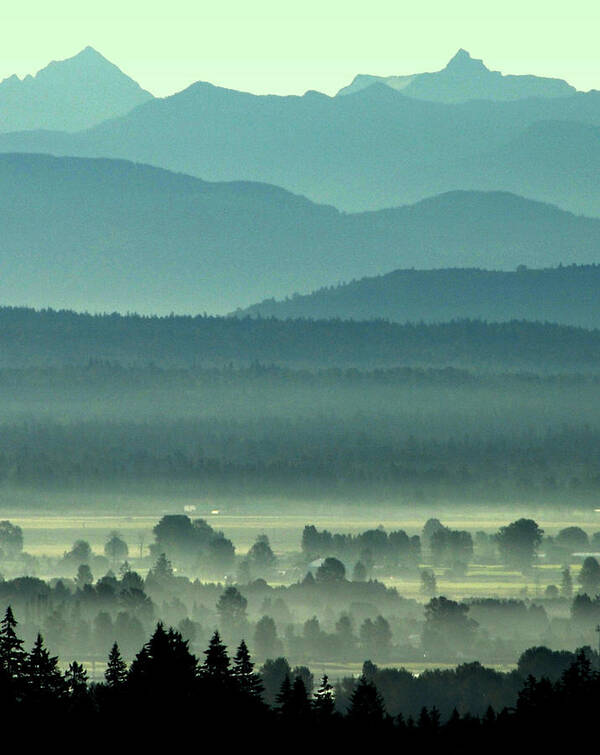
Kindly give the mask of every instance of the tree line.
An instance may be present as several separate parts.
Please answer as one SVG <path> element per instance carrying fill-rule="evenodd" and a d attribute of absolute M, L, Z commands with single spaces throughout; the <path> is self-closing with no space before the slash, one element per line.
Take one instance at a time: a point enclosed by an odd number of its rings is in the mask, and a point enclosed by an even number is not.
<path fill-rule="evenodd" d="M 381 320 L 372 321 L 253 318 L 172 315 L 167 317 L 111 314 L 94 315 L 63 311 L 2 307 L 0 311 L 0 344 L 3 356 L 2 365 L 11 366 L 74 363 L 84 364 L 91 358 L 120 361 L 125 365 L 154 363 L 165 365 L 186 365 L 263 362 L 332 366 L 394 366 L 400 363 L 480 363 L 576 365 L 599 366 L 600 331 L 551 324 L 520 321 L 489 323 L 477 320 L 461 320 L 443 324 L 399 324 Z"/>
<path fill-rule="evenodd" d="M 241 640 L 232 659 L 218 632 L 214 632 L 201 660 L 194 655 L 180 633 L 159 623 L 129 666 L 123 659 L 116 643 L 110 650 L 102 683 L 90 683 L 86 669 L 74 660 L 63 672 L 56 657 L 51 655 L 39 634 L 29 652 L 25 649 L 17 631 L 17 622 L 9 605 L 0 626 L 0 698 L 5 716 L 13 723 L 29 721 L 57 726 L 69 725 L 72 729 L 108 726 L 115 735 L 143 717 L 151 723 L 153 737 L 161 737 L 174 722 L 199 716 L 216 730 L 218 725 L 240 726 L 245 735 L 267 731 L 274 735 L 311 735 L 335 739 L 361 737 L 405 745 L 436 741 L 498 742 L 498 737 L 539 736 L 578 722 L 579 730 L 593 728 L 595 701 L 600 690 L 600 674 L 582 650 L 555 681 L 530 675 L 516 692 L 516 704 L 495 709 L 490 704 L 482 715 L 453 708 L 449 715 L 434 705 L 424 705 L 416 716 L 401 711 L 390 715 L 376 682 L 386 683 L 374 664 L 365 663 L 362 675 L 353 682 L 343 710 L 338 704 L 341 688 L 335 689 L 325 674 L 314 692 L 308 690 L 301 671 L 295 675 L 285 672 L 273 701 L 265 701 L 263 677 L 257 672 L 245 642 Z"/>
<path fill-rule="evenodd" d="M 535 501 L 554 504 L 568 499 L 575 505 L 595 500 L 600 484 L 596 460 L 600 447 L 600 429 L 572 425 L 545 431 L 533 427 L 531 432 L 486 434 L 476 428 L 467 436 L 418 437 L 398 423 L 388 432 L 395 418 L 379 417 L 378 431 L 357 431 L 361 421 L 322 417 L 305 419 L 265 418 L 262 422 L 226 420 L 221 422 L 208 418 L 137 422 L 93 419 L 71 423 L 27 419 L 4 424 L 0 438 L 0 484 L 28 489 L 130 489 L 166 491 L 200 489 L 206 496 L 225 497 L 246 494 L 350 501 L 364 496 L 419 502 L 447 499 L 454 502 L 469 500 L 514 501 L 526 496 Z"/>

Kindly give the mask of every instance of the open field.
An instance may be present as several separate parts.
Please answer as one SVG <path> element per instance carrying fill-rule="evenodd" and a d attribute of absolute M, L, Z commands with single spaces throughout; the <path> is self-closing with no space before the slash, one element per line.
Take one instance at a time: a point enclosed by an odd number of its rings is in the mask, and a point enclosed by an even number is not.
<path fill-rule="evenodd" d="M 336 501 L 315 503 L 287 498 L 263 498 L 259 504 L 255 498 L 216 500 L 197 495 L 158 495 L 115 493 L 16 491 L 0 487 L 0 517 L 9 519 L 23 528 L 25 536 L 25 549 L 32 553 L 49 553 L 44 548 L 60 548 L 71 543 L 82 529 L 86 529 L 86 537 L 92 545 L 101 543 L 108 532 L 116 528 L 124 534 L 143 532 L 151 539 L 151 529 L 163 514 L 187 513 L 192 518 L 204 518 L 232 539 L 241 554 L 252 544 L 258 534 L 265 533 L 269 536 L 273 549 L 280 554 L 298 550 L 303 526 L 309 523 L 332 531 L 354 533 L 381 526 L 387 530 L 404 529 L 409 535 L 420 534 L 425 521 L 434 516 L 450 528 L 493 533 L 500 527 L 522 517 L 535 519 L 548 535 L 554 535 L 563 528 L 576 525 L 591 533 L 600 530 L 600 508 L 561 509 L 541 506 L 525 501 L 517 506 L 464 505 L 442 504 L 430 505 L 405 501 L 379 503 L 371 500 L 345 505 Z"/>
<path fill-rule="evenodd" d="M 149 566 L 148 547 L 153 541 L 152 529 L 163 513 L 184 513 L 184 506 L 191 517 L 202 517 L 232 540 L 238 554 L 244 554 L 260 534 L 266 534 L 282 564 L 291 566 L 300 550 L 302 528 L 308 523 L 336 532 L 355 533 L 380 526 L 387 530 L 404 529 L 410 535 L 419 534 L 426 520 L 434 515 L 450 528 L 492 533 L 520 516 L 534 517 L 547 534 L 554 535 L 564 527 L 578 525 L 590 533 L 600 529 L 600 514 L 594 510 L 569 512 L 522 509 L 473 510 L 468 508 L 405 506 L 329 506 L 270 501 L 263 505 L 237 502 L 214 509 L 209 502 L 193 498 L 178 499 L 174 502 L 159 498 L 151 500 L 109 495 L 96 497 L 94 503 L 79 495 L 77 507 L 69 494 L 61 497 L 47 493 L 29 513 L 4 505 L 0 517 L 9 519 L 23 529 L 25 550 L 35 556 L 61 556 L 78 539 L 86 539 L 96 553 L 101 553 L 110 532 L 117 530 L 129 545 L 131 562 L 143 573 Z M 437 592 L 456 599 L 471 597 L 541 597 L 546 586 L 560 583 L 561 564 L 548 564 L 542 560 L 529 577 L 497 565 L 473 563 L 464 577 L 449 577 L 445 569 L 436 569 Z M 372 576 L 389 585 L 396 587 L 401 595 L 422 600 L 420 580 L 412 576 L 392 576 L 376 568 Z M 74 513 L 46 514 L 41 509 L 55 510 L 59 499 L 63 511 L 71 506 Z M 290 582 L 285 570 L 276 582 Z M 295 513 L 273 513 L 278 507 Z M 87 513 L 100 507 L 108 513 Z M 575 565 L 572 572 L 575 578 L 579 567 Z M 1 500 L 9 504 L 6 494 Z"/>

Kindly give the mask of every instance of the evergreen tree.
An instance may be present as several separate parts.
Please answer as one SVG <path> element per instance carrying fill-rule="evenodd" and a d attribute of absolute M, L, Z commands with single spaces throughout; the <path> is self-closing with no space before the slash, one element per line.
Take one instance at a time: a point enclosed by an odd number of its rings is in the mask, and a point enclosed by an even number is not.
<path fill-rule="evenodd" d="M 210 641 L 209 646 L 204 653 L 206 657 L 202 669 L 202 675 L 206 678 L 215 681 L 226 682 L 231 678 L 230 661 L 226 647 L 221 640 L 219 632 L 215 631 Z"/>
<path fill-rule="evenodd" d="M 277 709 L 282 713 L 286 713 L 291 697 L 292 689 L 289 675 L 286 674 L 282 682 L 279 692 L 276 697 L 275 701 Z"/>
<path fill-rule="evenodd" d="M 109 654 L 107 666 L 105 673 L 105 678 L 107 686 L 112 689 L 122 688 L 127 679 L 127 665 L 122 657 L 117 643 L 115 641 Z"/>
<path fill-rule="evenodd" d="M 496 721 L 496 715 L 491 705 L 489 705 L 484 716 L 482 720 L 483 725 L 492 728 Z"/>
<path fill-rule="evenodd" d="M 306 720 L 310 715 L 312 711 L 305 684 L 301 677 L 297 676 L 292 684 L 288 700 L 280 709 L 282 714 L 290 718 Z"/>
<path fill-rule="evenodd" d="M 8 679 L 15 680 L 20 679 L 24 669 L 26 658 L 26 653 L 23 647 L 23 641 L 17 636 L 16 632 L 17 622 L 14 616 L 11 606 L 9 605 L 6 610 L 5 615 L 0 625 L 0 668 L 4 673 Z"/>
<path fill-rule="evenodd" d="M 170 627 L 167 633 L 167 637 L 170 656 L 170 662 L 172 667 L 176 672 L 181 680 L 186 680 L 186 683 L 192 684 L 197 678 L 198 674 L 198 659 L 189 651 L 189 642 L 183 638 L 180 632 Z"/>
<path fill-rule="evenodd" d="M 318 720 L 325 720 L 329 718 L 333 715 L 335 708 L 335 697 L 333 687 L 329 682 L 328 675 L 323 675 L 320 686 L 315 693 L 312 705 Z"/>
<path fill-rule="evenodd" d="M 251 659 L 246 643 L 242 640 L 237 650 L 234 660 L 232 674 L 240 690 L 243 694 L 256 699 L 261 699 L 263 689 L 263 685 L 259 674 L 254 672 L 254 664 Z"/>
<path fill-rule="evenodd" d="M 587 689 L 594 676 L 592 670 L 590 661 L 581 649 L 577 655 L 575 660 L 563 673 L 561 677 L 560 684 L 561 688 L 569 697 L 573 697 Z"/>
<path fill-rule="evenodd" d="M 67 696 L 67 709 L 73 719 L 79 722 L 84 718 L 95 712 L 95 705 L 88 687 L 88 674 L 82 665 L 74 660 L 68 667 L 65 673 L 64 680 Z"/>
<path fill-rule="evenodd" d="M 162 623 L 158 623 L 152 636 L 135 658 L 129 670 L 128 682 L 136 688 L 136 693 L 143 696 L 158 695 L 164 700 L 168 698 L 171 703 L 175 704 L 175 697 L 182 698 L 190 695 L 197 679 L 197 659 L 190 653 L 187 642 L 183 640 L 180 633 L 171 628 L 166 632 Z"/>
<path fill-rule="evenodd" d="M 74 697 L 83 697 L 87 694 L 88 676 L 87 672 L 82 665 L 75 661 L 73 661 L 69 666 L 65 674 L 65 682 L 66 688 L 70 695 Z"/>
<path fill-rule="evenodd" d="M 431 727 L 431 718 L 427 709 L 424 705 L 420 711 L 417 723 L 418 728 L 423 731 L 428 731 Z"/>
<path fill-rule="evenodd" d="M 381 723 L 384 719 L 386 714 L 383 701 L 374 684 L 366 679 L 363 674 L 359 680 L 352 694 L 348 714 L 349 720 L 361 724 L 374 724 Z"/>
<path fill-rule="evenodd" d="M 41 696 L 46 697 L 51 697 L 56 700 L 62 696 L 66 689 L 65 682 L 58 667 L 58 658 L 50 655 L 44 644 L 42 636 L 38 633 L 34 645 L 25 662 L 24 676 L 29 694 L 35 697 Z"/>

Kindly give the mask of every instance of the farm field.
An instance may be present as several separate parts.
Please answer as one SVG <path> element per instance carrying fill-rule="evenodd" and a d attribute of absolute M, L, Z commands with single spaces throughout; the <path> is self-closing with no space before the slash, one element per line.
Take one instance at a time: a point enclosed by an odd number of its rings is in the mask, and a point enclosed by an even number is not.
<path fill-rule="evenodd" d="M 302 530 L 307 523 L 336 532 L 356 533 L 381 526 L 388 531 L 402 529 L 410 535 L 419 534 L 428 517 L 437 517 L 450 528 L 490 534 L 519 517 L 533 517 L 549 536 L 564 528 L 576 525 L 590 534 L 600 528 L 600 513 L 593 510 L 568 512 L 550 510 L 533 512 L 529 509 L 458 509 L 454 507 L 398 507 L 371 505 L 342 507 L 318 504 L 269 501 L 263 505 L 235 502 L 230 505 L 186 498 L 170 502 L 164 498 L 146 499 L 124 498 L 114 495 L 98 496 L 94 510 L 86 498 L 79 496 L 77 509 L 68 494 L 62 497 L 46 494 L 46 499 L 25 514 L 21 500 L 18 510 L 6 505 L 0 512 L 0 517 L 20 526 L 23 530 L 25 551 L 35 556 L 59 557 L 78 539 L 88 540 L 94 552 L 101 554 L 109 533 L 117 530 L 129 546 L 131 563 L 143 574 L 149 568 L 148 547 L 153 541 L 152 528 L 164 513 L 186 513 L 193 518 L 203 518 L 233 541 L 237 554 L 244 555 L 260 535 L 266 534 L 276 555 L 280 558 L 281 571 L 272 584 L 287 584 L 298 577 L 295 554 L 299 554 Z M 560 583 L 562 564 L 545 563 L 542 553 L 539 563 L 528 576 L 496 564 L 472 563 L 465 575 L 449 577 L 446 569 L 435 569 L 438 593 L 454 599 L 473 597 L 541 597 L 547 585 Z M 397 589 L 402 596 L 423 600 L 420 580 L 415 576 L 392 576 L 376 566 L 373 577 Z M 58 499 L 62 502 L 62 510 L 73 505 L 73 513 L 42 513 L 41 508 L 56 511 Z M 273 513 L 280 503 L 280 509 L 294 510 L 293 514 Z M 575 579 L 580 566 L 573 564 L 572 571 Z M 102 513 L 98 513 L 98 504 L 102 504 Z"/>

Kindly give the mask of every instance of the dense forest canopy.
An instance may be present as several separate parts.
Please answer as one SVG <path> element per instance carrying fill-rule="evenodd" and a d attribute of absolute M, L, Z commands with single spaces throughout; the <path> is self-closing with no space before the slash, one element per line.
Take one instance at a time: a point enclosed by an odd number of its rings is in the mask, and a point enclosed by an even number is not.
<path fill-rule="evenodd" d="M 493 323 L 462 321 L 436 325 L 330 320 L 294 320 L 100 315 L 4 308 L 0 312 L 0 482 L 7 488 L 138 487 L 145 490 L 182 489 L 206 496 L 269 495 L 345 499 L 370 498 L 407 501 L 454 500 L 514 501 L 524 496 L 531 500 L 589 505 L 600 488 L 597 460 L 600 443 L 600 416 L 597 402 L 600 331 L 523 322 Z"/>
<path fill-rule="evenodd" d="M 463 318 L 480 319 L 490 321 L 508 321 L 516 319 L 593 327 L 600 326 L 600 310 L 597 293 L 600 282 L 600 265 L 568 265 L 555 268 L 533 269 L 521 265 L 514 271 L 451 268 L 435 270 L 403 269 L 379 276 L 323 288 L 306 295 L 297 294 L 282 300 L 269 299 L 238 312 L 238 316 L 250 315 L 263 317 L 329 319 L 334 318 L 364 320 L 386 319 L 397 322 L 422 322 L 436 323 Z"/>
<path fill-rule="evenodd" d="M 95 315 L 61 311 L 5 307 L 0 310 L 0 366 L 86 364 L 90 359 L 115 360 L 125 365 L 192 366 L 234 364 L 248 364 L 256 361 L 296 366 L 383 367 L 410 365 L 501 366 L 502 370 L 518 367 L 542 370 L 550 367 L 563 370 L 596 369 L 600 366 L 600 331 L 542 323 L 519 321 L 492 323 L 475 320 L 463 320 L 437 324 L 410 323 L 402 325 L 381 320 L 372 322 L 337 320 L 287 320 L 198 316 L 179 316 L 161 317 L 113 314 Z"/>
<path fill-rule="evenodd" d="M 529 499 L 573 504 L 594 501 L 600 486 L 597 460 L 600 447 L 600 413 L 597 400 L 600 377 L 594 373 L 481 372 L 470 369 L 403 367 L 374 370 L 349 368 L 301 369 L 255 364 L 245 367 L 188 367 L 130 366 L 93 360 L 84 365 L 0 369 L 0 480 L 6 488 L 26 486 L 76 489 L 121 486 L 163 490 L 186 489 L 200 495 L 292 495 L 304 498 L 332 496 L 340 500 L 371 497 L 414 502 L 440 499 L 502 501 Z"/>

